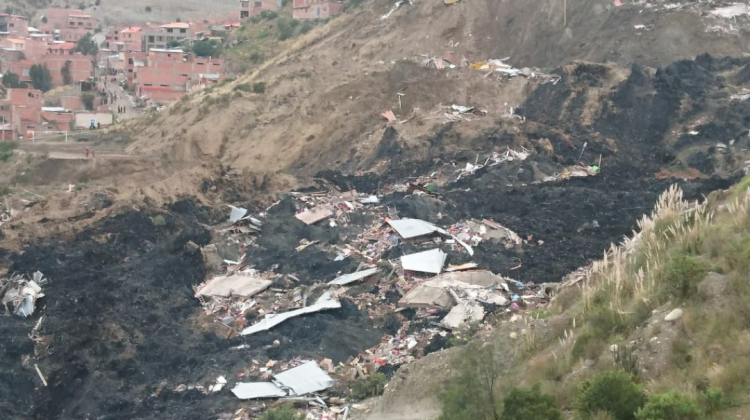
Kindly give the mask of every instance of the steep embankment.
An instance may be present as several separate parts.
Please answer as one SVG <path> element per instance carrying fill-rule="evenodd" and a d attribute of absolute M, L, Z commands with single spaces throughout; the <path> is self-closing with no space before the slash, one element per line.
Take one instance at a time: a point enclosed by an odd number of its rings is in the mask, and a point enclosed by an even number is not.
<path fill-rule="evenodd" d="M 176 160 L 212 161 L 260 172 L 286 170 L 311 174 L 331 166 L 345 170 L 367 169 L 384 136 L 387 121 L 379 114 L 391 109 L 402 123 L 393 125 L 398 134 L 397 144 L 410 156 L 419 156 L 434 148 L 434 137 L 442 136 L 442 148 L 465 148 L 466 141 L 507 125 L 509 107 L 521 106 L 540 81 L 518 78 L 511 81 L 460 65 L 493 58 L 511 57 L 508 63 L 518 67 L 552 68 L 579 59 L 595 62 L 611 62 L 627 69 L 633 63 L 649 66 L 664 66 L 676 59 L 689 58 L 701 53 L 737 55 L 748 48 L 744 41 L 744 17 L 730 20 L 699 11 L 706 4 L 687 5 L 677 10 L 628 4 L 616 8 L 607 1 L 569 0 L 565 14 L 562 1 L 544 1 L 529 8 L 527 2 L 483 0 L 446 5 L 441 2 L 405 3 L 386 18 L 382 18 L 394 5 L 388 0 L 366 2 L 351 12 L 305 35 L 281 43 L 280 52 L 263 63 L 250 66 L 251 73 L 234 82 L 194 96 L 131 128 L 137 139 L 131 150 L 135 152 L 165 152 Z M 487 116 L 468 123 L 447 124 L 444 107 L 455 103 L 487 111 Z M 604 95 L 627 73 L 614 70 L 609 81 L 592 80 L 582 83 Z M 427 57 L 441 56 L 449 53 L 458 67 L 439 69 L 422 64 Z M 252 93 L 251 85 L 265 82 L 264 94 Z M 591 125 L 602 125 L 593 112 L 584 123 Z"/>
<path fill-rule="evenodd" d="M 732 190 L 714 192 L 703 204 L 685 202 L 678 187 L 663 193 L 652 214 L 639 221 L 640 230 L 617 247 L 613 246 L 601 260 L 568 276 L 548 305 L 529 305 L 515 312 L 514 317 L 499 323 L 474 346 L 431 355 L 399 370 L 381 399 L 370 403 L 371 409 L 364 418 L 411 420 L 436 418 L 441 406 L 446 417 L 455 420 L 490 418 L 504 409 L 500 402 L 515 389 L 541 385 L 541 391 L 552 396 L 552 405 L 576 419 L 600 412 L 596 418 L 621 419 L 700 419 L 747 418 L 748 360 L 747 344 L 750 339 L 750 322 L 746 302 L 750 294 L 747 278 L 750 249 L 750 183 L 747 178 Z M 529 401 L 527 418 L 554 418 L 532 416 L 535 409 Z M 466 364 L 466 360 L 480 359 L 479 367 Z"/>

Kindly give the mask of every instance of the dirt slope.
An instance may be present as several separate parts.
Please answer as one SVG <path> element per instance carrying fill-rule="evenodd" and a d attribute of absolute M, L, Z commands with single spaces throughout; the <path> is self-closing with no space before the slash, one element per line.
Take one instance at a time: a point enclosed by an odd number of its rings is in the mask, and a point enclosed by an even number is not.
<path fill-rule="evenodd" d="M 630 5 L 615 8 L 606 1 L 568 0 L 567 25 L 561 2 L 546 0 L 529 7 L 527 2 L 478 0 L 446 6 L 441 2 L 418 2 L 403 5 L 386 19 L 381 18 L 394 5 L 388 0 L 365 1 L 360 11 L 341 17 L 303 37 L 285 42 L 282 52 L 241 80 L 179 103 L 154 120 L 131 128 L 137 139 L 130 151 L 139 152 L 163 151 L 175 159 L 213 160 L 259 172 L 285 170 L 311 174 L 330 165 L 346 170 L 366 167 L 384 134 L 386 122 L 380 113 L 392 109 L 399 119 L 409 121 L 396 126 L 400 146 L 413 156 L 423 152 L 438 131 L 447 135 L 446 148 L 498 126 L 509 106 L 520 106 L 535 83 L 522 79 L 499 81 L 483 72 L 465 68 L 439 70 L 422 66 L 423 55 L 440 56 L 449 52 L 457 61 L 464 57 L 469 62 L 510 56 L 509 63 L 517 67 L 555 67 L 576 59 L 598 62 L 612 62 L 627 69 L 634 61 L 644 66 L 663 66 L 674 60 L 706 52 L 737 55 L 747 50 L 743 17 L 734 22 L 704 13 L 689 5 L 677 10 Z M 442 106 L 456 104 L 488 110 L 488 118 L 469 124 L 457 124 L 446 128 Z M 237 83 L 267 82 L 266 92 L 262 95 L 235 91 Z M 397 93 L 404 94 L 399 105 Z"/>

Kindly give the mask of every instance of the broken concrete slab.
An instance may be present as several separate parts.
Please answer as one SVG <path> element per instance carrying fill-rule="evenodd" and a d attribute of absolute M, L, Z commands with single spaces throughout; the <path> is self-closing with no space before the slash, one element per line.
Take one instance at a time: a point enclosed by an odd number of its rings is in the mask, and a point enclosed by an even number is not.
<path fill-rule="evenodd" d="M 364 270 L 353 273 L 347 274 L 340 276 L 328 283 L 328 284 L 333 285 L 345 285 L 365 278 L 373 275 L 378 272 L 378 268 L 371 268 L 373 269 Z"/>
<path fill-rule="evenodd" d="M 334 380 L 313 361 L 309 361 L 301 365 L 283 372 L 275 376 L 275 380 L 283 386 L 281 387 L 291 389 L 290 396 L 300 396 L 319 391 L 329 388 L 334 385 Z"/>
<path fill-rule="evenodd" d="M 202 248 L 201 247 L 201 252 L 205 267 L 208 272 L 216 272 L 220 270 L 223 263 L 223 259 L 219 254 L 218 250 L 215 244 L 210 244 Z"/>
<path fill-rule="evenodd" d="M 448 255 L 439 249 L 434 249 L 413 254 L 402 256 L 400 260 L 404 270 L 428 273 L 439 274 L 442 270 Z"/>
<path fill-rule="evenodd" d="M 467 322 L 479 322 L 483 320 L 485 315 L 484 309 L 478 302 L 467 302 L 463 301 L 454 306 L 448 314 L 444 317 L 442 321 L 444 325 L 452 329 L 456 329 L 459 328 Z"/>
<path fill-rule="evenodd" d="M 329 209 L 324 207 L 314 207 L 316 208 L 308 209 L 295 215 L 296 218 L 301 221 L 308 225 L 314 224 L 333 216 L 333 212 Z"/>
<path fill-rule="evenodd" d="M 240 399 L 253 399 L 283 397 L 297 397 L 327 389 L 334 385 L 334 380 L 313 361 L 308 361 L 303 364 L 275 375 L 272 382 L 263 382 L 239 383 L 232 389 L 232 393 Z"/>
<path fill-rule="evenodd" d="M 244 329 L 240 335 L 249 335 L 268 330 L 280 324 L 289 319 L 302 315 L 317 312 L 328 309 L 333 309 L 340 308 L 341 304 L 339 300 L 335 295 L 333 291 L 327 291 L 312 305 L 307 307 L 301 308 L 287 312 L 281 313 L 269 314 L 259 322 L 251 326 Z"/>
<path fill-rule="evenodd" d="M 451 308 L 458 303 L 449 291 L 453 290 L 460 297 L 469 300 L 486 302 L 501 306 L 506 306 L 511 302 L 503 295 L 505 279 L 488 271 L 468 271 L 466 272 L 455 272 L 447 273 L 437 276 L 418 285 L 408 292 L 399 302 L 399 306 L 404 307 L 422 308 L 429 307 L 441 307 L 447 309 Z"/>
<path fill-rule="evenodd" d="M 427 286 L 423 283 L 415 287 L 404 296 L 398 303 L 400 307 L 409 308 L 420 308 L 439 307 L 448 309 L 455 305 L 455 301 L 449 292 L 445 289 L 437 287 L 433 287 Z"/>
<path fill-rule="evenodd" d="M 436 233 L 447 234 L 447 232 L 433 224 L 419 219 L 401 219 L 399 220 L 389 220 L 388 223 L 402 238 L 407 239 L 428 235 Z"/>
<path fill-rule="evenodd" d="M 235 273 L 237 274 L 219 276 L 215 277 L 209 281 L 202 287 L 196 291 L 195 297 L 203 296 L 206 297 L 227 297 L 231 296 L 250 297 L 265 290 L 272 285 L 272 281 L 257 276 L 252 273 Z"/>

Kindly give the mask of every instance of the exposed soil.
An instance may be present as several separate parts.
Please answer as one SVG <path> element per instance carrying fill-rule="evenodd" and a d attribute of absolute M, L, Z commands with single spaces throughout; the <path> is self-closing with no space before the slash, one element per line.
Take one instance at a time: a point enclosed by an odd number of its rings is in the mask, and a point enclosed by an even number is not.
<path fill-rule="evenodd" d="M 734 181 L 747 157 L 750 103 L 729 100 L 744 79 L 749 59 L 720 59 L 703 56 L 655 70 L 634 65 L 629 73 L 616 66 L 576 63 L 555 70 L 562 78 L 557 84 L 527 83 L 521 78 L 499 85 L 463 68 L 450 76 L 406 62 L 361 79 L 340 76 L 346 83 L 292 106 L 296 88 L 282 80 L 270 90 L 268 102 L 242 99 L 209 123 L 198 124 L 166 146 L 137 143 L 131 151 L 160 153 L 170 149 L 183 166 L 156 170 L 127 178 L 100 201 L 92 200 L 98 192 L 42 200 L 4 228 L 14 245 L 0 251 L 11 272 L 43 271 L 50 281 L 32 319 L 6 318 L 0 325 L 0 417 L 11 419 L 205 419 L 232 412 L 240 405 L 227 391 L 206 396 L 196 391 L 172 392 L 178 384 L 209 384 L 220 374 L 231 380 L 254 360 L 329 357 L 339 362 L 374 345 L 398 325 L 393 319 L 373 320 L 350 300 L 343 299 L 341 309 L 293 319 L 268 332 L 244 338 L 226 339 L 200 310 L 191 288 L 206 278 L 201 255 L 184 250 L 188 240 L 203 246 L 211 240 L 210 226 L 226 219 L 226 203 L 239 204 L 261 213 L 277 192 L 291 190 L 297 182 L 268 171 L 291 168 L 301 173 L 314 173 L 341 189 L 373 193 L 412 177 L 436 173 L 439 180 L 434 197 L 393 194 L 382 198 L 404 217 L 418 217 L 446 226 L 472 218 L 491 218 L 520 234 L 528 242 L 512 248 L 488 241 L 477 246 L 473 260 L 483 267 L 522 281 L 551 282 L 594 259 L 629 232 L 670 182 L 679 181 L 688 198 L 697 198 Z M 337 273 L 353 271 L 360 263 L 354 256 L 337 262 L 329 246 L 346 244 L 373 221 L 373 214 L 354 215 L 346 226 L 305 225 L 294 218 L 294 201 L 284 197 L 267 212 L 262 233 L 245 258 L 259 269 L 298 276 L 305 285 L 332 279 Z M 431 88 L 404 105 L 410 112 L 460 98 L 495 110 L 495 116 L 452 124 L 406 123 L 386 128 L 372 122 L 403 88 L 423 83 Z M 530 150 L 530 158 L 483 169 L 454 183 L 457 168 L 510 147 Z M 244 129 L 263 139 L 263 148 L 251 142 L 240 145 L 207 129 L 234 126 L 244 111 L 236 106 L 249 106 L 262 127 L 236 128 L 236 138 L 245 142 Z M 28 334 L 42 315 L 41 334 L 53 336 L 47 354 L 33 358 L 31 368 L 22 368 L 22 357 L 35 353 Z M 600 165 L 600 174 L 586 178 L 541 182 L 579 162 Z M 355 89 L 380 84 L 385 87 L 381 96 L 347 100 Z M 500 92 L 525 122 L 500 120 Z M 391 260 L 420 246 L 404 242 L 384 255 Z M 337 125 L 324 118 L 301 131 L 323 113 L 341 119 L 348 107 L 354 116 Z M 89 173 L 68 162 L 49 169 L 80 176 Z M 688 169 L 700 171 L 694 180 L 664 179 L 663 173 L 679 174 Z M 448 263 L 468 262 L 466 254 L 450 253 Z M 37 363 L 50 385 L 43 388 L 32 364 Z M 443 35 L 449 38 L 468 30 L 455 20 L 455 29 Z M 302 238 L 321 244 L 296 252 Z M 307 117 L 286 126 L 286 117 L 303 112 Z M 468 9 L 472 3 L 460 2 L 442 13 Z M 413 11 L 400 16 L 399 22 L 419 21 Z M 35 228 L 51 235 L 46 237 L 23 236 Z M 161 213 L 167 224 L 157 227 L 152 218 Z M 236 163 L 243 171 L 220 166 L 220 162 Z M 462 77 L 473 77 L 472 82 L 453 88 Z M 435 341 L 429 351 L 447 346 L 447 342 Z M 383 291 L 391 302 L 398 298 L 393 290 Z M 183 121 L 195 114 L 189 114 L 168 116 Z M 436 6 L 422 1 L 413 10 Z M 123 195 L 139 207 L 123 205 Z M 186 169 L 195 160 L 209 163 Z M 361 51 L 360 57 L 385 57 Z M 107 171 L 92 163 L 88 170 Z M 160 130 L 167 124 L 149 122 Z M 373 140 L 360 146 L 355 140 Z"/>

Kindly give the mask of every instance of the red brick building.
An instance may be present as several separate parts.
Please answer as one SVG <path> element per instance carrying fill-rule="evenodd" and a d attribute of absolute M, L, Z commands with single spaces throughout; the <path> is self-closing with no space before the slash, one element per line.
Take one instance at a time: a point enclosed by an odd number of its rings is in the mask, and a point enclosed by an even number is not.
<path fill-rule="evenodd" d="M 29 138 L 29 133 L 40 127 L 42 121 L 41 117 L 43 100 L 41 91 L 33 89 L 8 89 L 5 98 L 0 99 L 0 123 L 9 126 L 16 136 L 21 135 Z"/>
<path fill-rule="evenodd" d="M 85 14 L 79 9 L 48 9 L 42 17 L 42 22 L 39 28 L 42 32 L 53 36 L 55 40 L 59 40 L 75 42 L 82 38 L 87 33 L 93 33 L 98 25 L 98 20 L 89 15 Z"/>
<path fill-rule="evenodd" d="M 42 58 L 42 64 L 46 64 L 52 76 L 52 88 L 62 86 L 64 81 L 62 71 L 65 64 L 69 62 L 69 72 L 73 83 L 87 80 L 94 75 L 94 57 L 84 55 L 77 53 L 70 55 L 66 55 L 50 54 Z"/>
<path fill-rule="evenodd" d="M 141 27 L 133 26 L 114 29 L 111 33 L 107 35 L 107 43 L 110 50 L 114 52 L 128 52 L 126 51 L 139 52 L 142 48 L 142 36 L 143 32 Z"/>
<path fill-rule="evenodd" d="M 171 50 L 151 49 L 145 61 L 143 66 L 134 66 L 133 81 L 138 97 L 145 100 L 150 100 L 160 103 L 172 102 L 179 99 L 195 87 L 200 85 L 217 83 L 223 78 L 224 60 L 220 59 L 199 58 L 187 55 L 180 50 Z"/>
<path fill-rule="evenodd" d="M 273 11 L 278 11 L 281 5 L 281 0 L 240 0 L 240 20 L 244 20 L 251 17 L 258 15 L 264 10 Z"/>
<path fill-rule="evenodd" d="M 0 13 L 0 33 L 6 33 L 10 36 L 20 38 L 26 38 L 29 34 L 29 25 L 28 18 L 22 16 L 3 13 Z"/>
<path fill-rule="evenodd" d="M 294 0 L 293 7 L 293 19 L 325 19 L 343 13 L 344 7 L 343 3 L 332 1 L 302 0 Z"/>

